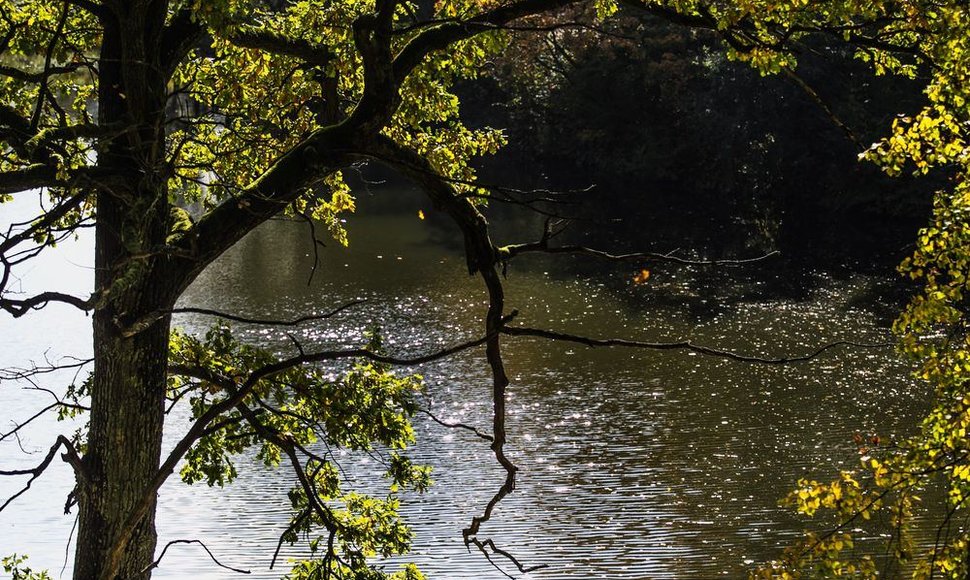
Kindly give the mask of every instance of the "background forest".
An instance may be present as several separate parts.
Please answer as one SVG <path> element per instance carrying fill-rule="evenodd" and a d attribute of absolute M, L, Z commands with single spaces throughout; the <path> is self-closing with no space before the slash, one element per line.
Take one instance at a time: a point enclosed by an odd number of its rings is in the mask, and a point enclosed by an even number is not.
<path fill-rule="evenodd" d="M 919 82 L 893 75 L 873 76 L 869 65 L 854 58 L 852 48 L 819 44 L 800 50 L 798 75 L 762 75 L 748 64 L 727 59 L 715 33 L 689 29 L 634 10 L 623 10 L 617 18 L 594 24 L 592 17 L 565 13 L 548 21 L 557 25 L 555 32 L 523 35 L 489 67 L 487 82 L 469 83 L 460 93 L 470 125 L 506 128 L 508 143 L 495 158 L 483 159 L 486 182 L 575 193 L 562 201 L 580 205 L 563 212 L 593 220 L 593 227 L 575 227 L 616 248 L 630 250 L 652 245 L 699 250 L 713 258 L 777 249 L 790 260 L 822 266 L 853 259 L 856 265 L 898 263 L 929 215 L 933 192 L 943 179 L 889 178 L 875 164 L 859 162 L 858 155 L 883 134 L 900 111 L 913 109 L 923 98 Z"/>

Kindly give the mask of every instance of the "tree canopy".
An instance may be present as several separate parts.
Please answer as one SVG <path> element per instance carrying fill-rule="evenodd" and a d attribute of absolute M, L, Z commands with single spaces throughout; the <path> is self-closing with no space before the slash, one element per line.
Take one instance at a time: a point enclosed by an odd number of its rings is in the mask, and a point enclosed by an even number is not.
<path fill-rule="evenodd" d="M 408 423 L 420 377 L 396 376 L 391 367 L 422 363 L 482 345 L 492 374 L 493 422 L 488 440 L 507 477 L 492 500 L 464 532 L 465 540 L 488 555 L 504 553 L 478 534 L 497 502 L 514 489 L 516 468 L 505 452 L 506 372 L 500 351 L 502 335 L 527 335 L 588 343 L 682 350 L 759 361 L 687 342 L 655 343 L 605 341 L 513 325 L 516 312 L 505 305 L 501 274 L 506 262 L 528 252 L 578 253 L 611 259 L 686 261 L 656 252 L 617 256 L 581 247 L 554 247 L 548 229 L 538 241 L 500 246 L 492 242 L 481 199 L 502 197 L 477 183 L 472 160 L 494 152 L 505 142 L 503 132 L 463 125 L 454 84 L 476 79 L 485 63 L 519 33 L 555 33 L 564 8 L 607 19 L 621 7 L 612 1 L 551 0 L 410 2 L 393 0 L 227 0 L 216 2 L 149 0 L 5 0 L 0 12 L 0 201 L 41 188 L 50 201 L 36 219 L 14 226 L 0 238 L 0 309 L 17 318 L 56 301 L 93 313 L 94 361 L 88 379 L 67 389 L 61 411 L 86 414 L 88 428 L 74 439 L 59 437 L 42 463 L 30 470 L 0 472 L 37 479 L 62 449 L 78 480 L 70 504 L 79 510 L 75 579 L 149 578 L 156 553 L 155 508 L 158 490 L 184 460 L 183 480 L 223 484 L 236 475 L 229 456 L 251 446 L 267 464 L 288 463 L 298 477 L 287 541 L 307 533 L 318 557 L 296 566 L 290 577 L 386 578 L 367 558 L 406 551 L 409 534 L 397 517 L 394 493 L 381 500 L 344 489 L 330 460 L 311 446 L 316 440 L 356 450 L 379 444 L 394 449 L 386 464 L 392 487 L 428 485 L 427 470 L 410 462 L 403 450 L 413 437 Z M 875 489 L 889 489 L 897 502 L 843 474 L 840 484 L 806 484 L 793 500 L 807 513 L 824 504 L 850 514 L 894 508 L 904 526 L 911 494 L 928 471 L 948 477 L 954 510 L 966 499 L 967 405 L 962 388 L 968 368 L 963 296 L 968 259 L 966 156 L 969 18 L 962 1 L 678 1 L 625 0 L 622 9 L 644 11 L 679 25 L 708 29 L 720 35 L 729 56 L 749 63 L 763 73 L 795 74 L 801 42 L 810 37 L 851 45 L 876 74 L 902 74 L 926 79 L 926 106 L 896 119 L 887 136 L 864 153 L 890 173 L 946 171 L 954 187 L 938 195 L 936 223 L 922 234 L 918 252 L 903 268 L 926 287 L 898 322 L 905 349 L 925 363 L 925 377 L 939 385 L 939 407 L 904 453 L 869 461 Z M 177 298 L 204 269 L 254 227 L 281 213 L 324 223 L 336 241 L 347 243 L 339 216 L 355 207 L 342 173 L 365 161 L 382 162 L 418 183 L 462 231 L 469 273 L 480 275 L 490 298 L 478 339 L 408 359 L 385 352 L 377 335 L 360 348 L 307 352 L 298 343 L 285 359 L 238 341 L 221 325 L 202 338 L 170 331 Z M 15 292 L 17 269 L 84 226 L 96 229 L 95 287 L 87 298 L 51 291 L 23 297 Z M 836 557 L 848 540 L 835 534 L 768 571 L 787 575 L 822 554 L 826 571 L 869 573 L 869 564 L 843 563 Z M 195 420 L 165 457 L 161 441 L 168 400 L 188 401 Z M 961 531 L 924 560 L 928 570 L 965 571 L 967 535 Z M 337 380 L 317 365 L 354 360 Z M 419 571 L 407 566 L 396 577 L 417 579 Z"/>

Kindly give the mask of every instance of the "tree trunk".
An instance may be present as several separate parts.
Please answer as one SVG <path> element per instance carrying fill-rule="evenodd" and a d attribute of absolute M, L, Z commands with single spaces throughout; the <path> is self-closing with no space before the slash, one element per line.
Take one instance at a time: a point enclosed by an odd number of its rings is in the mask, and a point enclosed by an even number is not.
<path fill-rule="evenodd" d="M 102 303 L 96 307 L 93 319 L 94 369 L 90 386 L 91 410 L 84 460 L 86 479 L 79 487 L 79 525 L 74 580 L 109 580 L 104 569 L 111 569 L 110 550 L 121 540 L 126 545 L 113 577 L 129 580 L 148 578 L 156 543 L 154 522 L 155 492 L 151 487 L 159 468 L 166 393 L 170 316 L 164 316 L 132 334 L 132 322 L 150 313 L 172 308 L 172 281 L 163 278 L 162 256 L 142 257 L 163 246 L 168 225 L 166 188 L 143 175 L 121 186 L 121 196 L 99 194 L 96 233 L 96 289 L 109 289 Z M 151 496 L 151 508 L 128 538 L 123 526 L 147 493 Z"/>
<path fill-rule="evenodd" d="M 91 410 L 83 462 L 86 476 L 78 485 L 79 519 L 74 580 L 148 580 L 156 546 L 155 513 L 156 494 L 151 484 L 159 469 L 164 417 L 170 316 L 154 317 L 152 325 L 132 331 L 132 323 L 142 317 L 172 308 L 176 283 L 165 278 L 165 244 L 170 222 L 165 155 L 164 113 L 166 82 L 160 61 L 158 36 L 165 19 L 165 1 L 121 2 L 105 20 L 99 67 L 98 115 L 100 124 L 127 128 L 98 146 L 98 165 L 107 177 L 97 187 L 95 289 L 100 297 L 93 315 L 94 369 L 90 385 Z M 126 525 L 135 507 L 147 497 L 152 505 L 134 528 Z M 125 550 L 111 552 L 120 544 Z"/>
<path fill-rule="evenodd" d="M 162 439 L 169 325 L 167 318 L 131 338 L 124 338 L 107 311 L 102 310 L 94 315 L 95 364 L 91 393 L 91 410 L 88 442 L 84 462 L 90 480 L 81 492 L 79 522 L 74 580 L 98 580 L 106 566 L 109 551 L 119 539 L 118 535 L 136 504 L 141 501 L 158 469 Z M 117 576 L 126 580 L 146 579 L 151 576 L 146 570 L 152 562 L 156 545 L 154 497 L 149 515 L 142 519 L 127 543 Z"/>

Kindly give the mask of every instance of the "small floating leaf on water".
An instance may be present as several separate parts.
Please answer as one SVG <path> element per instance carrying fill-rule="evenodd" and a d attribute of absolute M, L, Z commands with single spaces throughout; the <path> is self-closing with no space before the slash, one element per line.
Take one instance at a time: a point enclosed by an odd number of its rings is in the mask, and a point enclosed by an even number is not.
<path fill-rule="evenodd" d="M 650 272 L 646 269 L 641 269 L 639 273 L 635 274 L 633 278 L 633 282 L 636 286 L 644 283 L 648 280 L 650 276 Z"/>
<path fill-rule="evenodd" d="M 418 217 L 420 220 L 424 220 L 425 219 L 425 215 L 423 211 L 419 209 L 417 213 Z"/>

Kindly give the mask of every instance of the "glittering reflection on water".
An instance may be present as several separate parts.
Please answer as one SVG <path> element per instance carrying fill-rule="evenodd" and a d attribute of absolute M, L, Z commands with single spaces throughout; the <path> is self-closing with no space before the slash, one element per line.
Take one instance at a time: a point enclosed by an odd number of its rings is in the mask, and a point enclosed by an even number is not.
<path fill-rule="evenodd" d="M 509 408 L 510 452 L 521 468 L 518 490 L 501 503 L 484 532 L 529 565 L 549 565 L 528 578 L 684 578 L 741 575 L 749 563 L 773 556 L 802 526 L 775 503 L 799 476 L 826 476 L 855 461 L 850 435 L 857 431 L 897 431 L 910 423 L 919 394 L 914 392 L 903 367 L 886 351 L 839 351 L 798 366 L 759 366 L 677 352 L 611 351 L 519 338 L 506 341 L 511 380 Z M 355 343 L 369 324 L 381 324 L 391 347 L 414 354 L 475 337 L 486 302 L 477 281 L 463 276 L 461 256 L 424 243 L 420 222 L 377 217 L 360 224 L 352 248 L 325 262 L 317 283 L 293 293 L 292 275 L 305 276 L 306 258 L 272 268 L 271 291 L 247 286 L 228 307 L 206 284 L 237 286 L 268 273 L 253 254 L 267 252 L 265 239 L 240 248 L 194 288 L 186 302 L 215 304 L 238 311 L 278 314 L 324 309 L 350 299 L 368 297 L 368 304 L 330 324 L 301 330 L 300 339 L 320 346 Z M 721 305 L 703 319 L 676 308 L 649 307 L 649 292 L 691 293 L 689 285 L 670 276 L 662 287 L 615 292 L 607 278 L 558 278 L 541 263 L 514 270 L 508 282 L 509 306 L 520 309 L 519 323 L 593 335 L 663 340 L 683 338 L 765 356 L 807 352 L 818 344 L 843 339 L 880 341 L 886 334 L 867 312 L 847 306 L 852 295 L 865 281 L 827 282 L 807 302 L 745 301 Z M 451 431 L 419 416 L 417 457 L 435 467 L 436 485 L 426 496 L 408 496 L 404 510 L 418 533 L 411 557 L 434 578 L 502 578 L 462 544 L 460 531 L 482 507 L 503 478 L 484 442 L 463 431 Z M 428 379 L 428 403 L 439 418 L 485 428 L 489 425 L 488 374 L 479 351 L 420 370 Z M 280 476 L 265 472 L 259 479 L 235 485 L 230 497 L 241 499 L 278 485 Z M 280 246 L 300 247 L 299 232 L 274 223 L 275 231 L 262 232 Z M 248 553 L 264 553 L 273 536 L 255 531 Z M 398 236 L 390 254 L 382 234 L 390 230 Z M 236 515 L 225 514 L 228 528 Z"/>
<path fill-rule="evenodd" d="M 508 338 L 505 346 L 509 374 L 509 454 L 521 468 L 516 491 L 501 503 L 481 532 L 529 566 L 548 565 L 524 578 L 677 578 L 740 577 L 751 563 L 773 557 L 804 525 L 776 503 L 799 476 L 824 478 L 856 462 L 853 432 L 902 433 L 912 425 L 925 393 L 906 378 L 906 369 L 887 350 L 836 350 L 807 363 L 779 366 L 754 365 L 684 353 L 595 349 L 524 338 Z M 415 218 L 369 216 L 351 222 L 352 248 L 328 248 L 311 284 L 305 283 L 313 259 L 304 227 L 275 221 L 256 231 L 210 268 L 188 292 L 182 303 L 241 314 L 288 318 L 327 310 L 356 298 L 368 301 L 329 320 L 288 330 L 308 348 L 360 344 L 368 327 L 381 326 L 389 350 L 399 354 L 423 353 L 478 336 L 486 303 L 479 281 L 466 275 L 460 253 L 431 243 L 429 226 Z M 562 275 L 545 261 L 522 262 L 509 273 L 508 304 L 521 311 L 516 323 L 590 335 L 693 342 L 772 357 L 809 351 L 819 344 L 845 339 L 879 342 L 887 337 L 872 313 L 851 305 L 869 279 L 832 280 L 809 272 L 817 289 L 806 300 L 752 299 L 709 303 L 702 311 L 678 305 L 699 298 L 686 275 L 657 273 L 647 285 L 624 288 L 625 272 L 611 271 L 594 275 Z M 461 530 L 480 511 L 504 478 L 485 442 L 462 430 L 447 430 L 423 415 L 416 418 L 416 458 L 433 466 L 436 484 L 426 495 L 405 495 L 404 512 L 416 531 L 413 554 L 401 561 L 416 561 L 431 578 L 486 579 L 505 577 L 462 543 Z M 289 474 L 267 470 L 240 456 L 240 479 L 223 491 L 171 482 L 162 489 L 158 519 L 162 544 L 176 538 L 201 538 L 226 565 L 252 569 L 255 579 L 281 576 L 266 567 L 288 518 Z M 489 377 L 481 350 L 418 369 L 427 381 L 427 405 L 443 421 L 458 421 L 486 430 L 490 424 Z M 173 546 L 155 575 L 161 578 L 231 578 L 234 574 L 214 567 L 198 546 Z M 238 326 L 240 336 L 288 351 L 291 343 L 278 329 Z M 373 463 L 347 455 L 340 460 L 360 488 L 372 488 Z M 58 569 L 67 533 L 57 533 L 57 541 L 35 553 L 38 563 Z M 176 323 L 192 332 L 203 332 L 212 319 L 185 314 Z M 43 528 L 19 520 L 15 531 L 0 534 L 40 534 Z M 176 413 L 169 430 L 169 446 L 186 418 Z M 298 549 L 284 547 L 283 558 L 299 556 Z M 4 461 L 13 452 L 2 447 Z"/>

